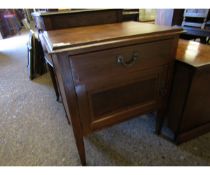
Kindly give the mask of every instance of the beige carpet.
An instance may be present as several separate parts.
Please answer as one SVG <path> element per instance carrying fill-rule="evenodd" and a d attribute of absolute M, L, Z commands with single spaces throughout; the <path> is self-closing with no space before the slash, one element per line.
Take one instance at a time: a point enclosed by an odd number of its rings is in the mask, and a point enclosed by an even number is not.
<path fill-rule="evenodd" d="M 27 62 L 27 55 L 26 42 L 28 38 L 27 34 L 4 40 L 0 40 L 0 165 L 44 166 L 48 165 L 57 166 L 65 165 L 70 166 L 80 165 L 80 163 L 76 148 L 71 126 L 69 126 L 66 119 L 62 104 L 57 102 L 49 75 L 48 73 L 32 81 L 28 79 L 26 66 Z M 114 126 L 91 135 L 85 139 L 86 152 L 88 165 L 138 165 L 142 166 L 155 165 L 210 165 L 210 133 L 183 144 L 178 147 L 170 142 L 154 134 L 154 116 L 143 116 Z"/>

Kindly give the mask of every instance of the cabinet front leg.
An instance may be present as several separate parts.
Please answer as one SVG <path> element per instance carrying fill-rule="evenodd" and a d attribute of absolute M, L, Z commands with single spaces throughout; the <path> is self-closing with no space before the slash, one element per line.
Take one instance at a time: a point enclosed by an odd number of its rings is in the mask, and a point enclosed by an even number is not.
<path fill-rule="evenodd" d="M 77 95 L 75 91 L 75 87 L 72 75 L 72 71 L 68 55 L 62 54 L 58 54 L 53 57 L 53 61 L 56 67 L 56 74 L 58 79 L 59 85 L 61 91 L 63 104 L 64 104 L 65 108 L 64 108 L 68 117 L 71 121 L 72 126 L 76 144 L 81 162 L 82 165 L 86 165 L 86 160 L 84 143 L 83 136 L 83 130 L 81 121 L 80 116 L 77 98 Z"/>
<path fill-rule="evenodd" d="M 78 134 L 76 130 L 74 130 L 74 135 L 76 143 L 77 148 L 79 155 L 82 166 L 85 166 L 86 164 L 86 162 L 85 150 L 83 136 L 84 135 Z"/>

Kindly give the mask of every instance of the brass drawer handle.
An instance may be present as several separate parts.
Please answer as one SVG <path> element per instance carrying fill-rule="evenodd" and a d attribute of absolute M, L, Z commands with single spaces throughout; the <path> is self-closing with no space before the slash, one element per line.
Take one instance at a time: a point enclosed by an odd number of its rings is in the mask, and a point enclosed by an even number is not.
<path fill-rule="evenodd" d="M 130 60 L 126 61 L 125 61 L 123 56 L 121 55 L 117 56 L 117 64 L 120 64 L 124 66 L 125 67 L 130 67 L 134 65 L 135 64 L 138 57 L 138 53 L 136 52 L 134 52 Z"/>

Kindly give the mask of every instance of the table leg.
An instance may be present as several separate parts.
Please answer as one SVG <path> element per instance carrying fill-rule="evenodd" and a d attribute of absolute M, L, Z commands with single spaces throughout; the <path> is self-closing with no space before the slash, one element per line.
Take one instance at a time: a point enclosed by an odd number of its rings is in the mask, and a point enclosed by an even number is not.
<path fill-rule="evenodd" d="M 156 131 L 155 131 L 157 135 L 160 135 L 161 134 L 161 130 L 163 125 L 165 114 L 166 113 L 162 110 L 160 110 L 157 112 L 156 119 Z"/>
<path fill-rule="evenodd" d="M 82 166 L 85 166 L 86 164 L 86 159 L 85 150 L 83 136 L 80 134 L 79 134 L 77 129 L 72 125 L 74 133 L 74 137 L 75 137 L 76 144 L 78 151 L 80 159 Z"/>
<path fill-rule="evenodd" d="M 65 106 L 65 108 L 68 118 L 71 119 L 71 126 L 72 126 L 76 144 L 81 162 L 82 165 L 86 165 L 86 160 L 84 143 L 83 136 L 83 130 L 81 121 L 80 116 L 76 93 L 73 79 L 71 66 L 68 58 L 69 56 L 65 54 L 57 54 L 52 57 L 56 68 L 55 70 L 56 72 L 56 76 L 58 80 L 59 86 L 62 96 L 62 100 Z"/>
<path fill-rule="evenodd" d="M 55 74 L 52 66 L 47 63 L 49 70 L 51 78 L 55 92 L 56 95 L 56 99 L 58 102 L 59 98 L 59 93 L 56 80 L 55 78 Z"/>

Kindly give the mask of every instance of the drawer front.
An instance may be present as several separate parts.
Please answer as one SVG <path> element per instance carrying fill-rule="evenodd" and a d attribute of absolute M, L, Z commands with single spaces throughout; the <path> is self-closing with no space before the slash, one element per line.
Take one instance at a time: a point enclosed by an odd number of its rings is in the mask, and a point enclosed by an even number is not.
<path fill-rule="evenodd" d="M 173 40 L 165 40 L 149 43 L 139 44 L 130 46 L 117 48 L 85 54 L 84 55 L 72 56 L 70 60 L 73 73 L 74 80 L 76 85 L 82 83 L 82 84 L 86 83 L 99 86 L 103 86 L 111 80 L 114 79 L 122 79 L 123 82 L 126 79 L 130 80 L 130 74 L 135 72 L 153 68 L 170 62 L 174 59 L 172 55 L 173 52 L 172 45 Z"/>

